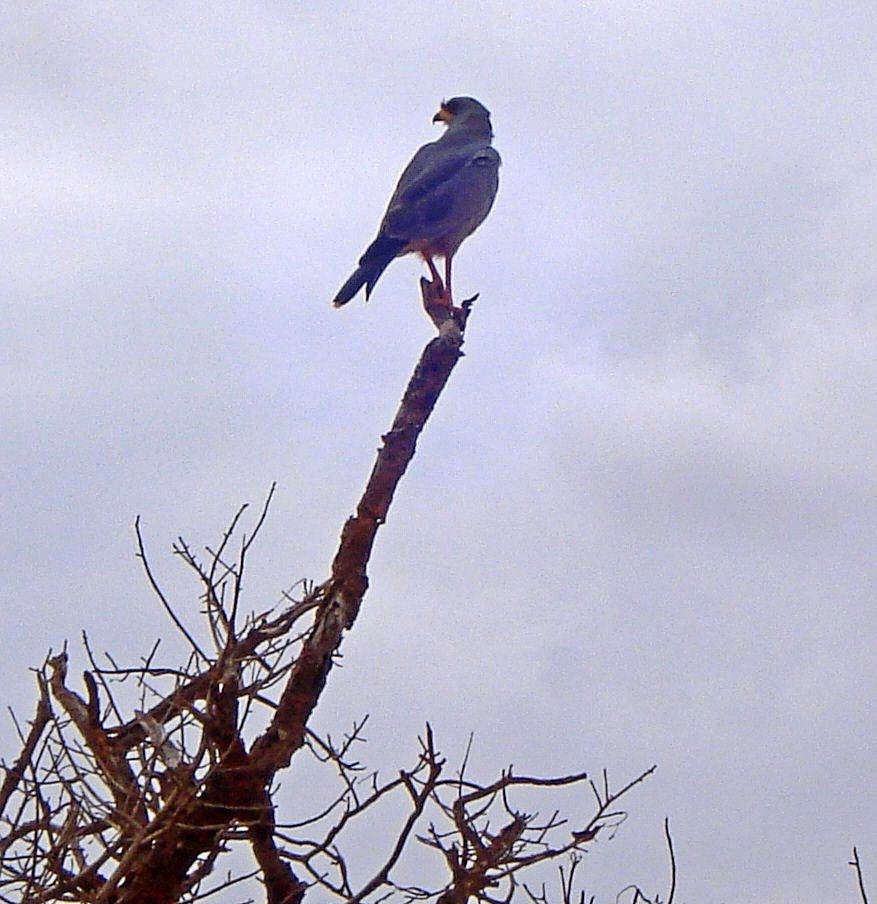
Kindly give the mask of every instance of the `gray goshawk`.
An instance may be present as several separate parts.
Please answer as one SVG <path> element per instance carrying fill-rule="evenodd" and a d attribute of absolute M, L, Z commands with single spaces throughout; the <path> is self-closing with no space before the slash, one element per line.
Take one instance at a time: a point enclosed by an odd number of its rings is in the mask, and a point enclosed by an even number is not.
<path fill-rule="evenodd" d="M 442 286 L 441 279 L 433 261 L 433 257 L 444 257 L 445 263 L 443 302 L 452 308 L 451 281 L 452 258 L 461 244 L 484 220 L 491 209 L 498 187 L 499 153 L 490 145 L 493 136 L 489 111 L 478 101 L 469 97 L 456 97 L 443 102 L 432 121 L 445 123 L 447 128 L 441 138 L 420 148 L 402 173 L 375 238 L 361 257 L 357 268 L 341 288 L 332 302 L 336 308 L 345 305 L 365 284 L 367 301 L 380 276 L 394 258 L 410 253 L 419 253 L 428 266 L 434 284 Z"/>

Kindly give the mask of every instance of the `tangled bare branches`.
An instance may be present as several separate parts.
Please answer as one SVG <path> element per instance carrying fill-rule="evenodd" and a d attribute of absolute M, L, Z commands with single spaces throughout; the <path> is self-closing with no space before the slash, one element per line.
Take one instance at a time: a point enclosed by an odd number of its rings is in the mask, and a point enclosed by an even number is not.
<path fill-rule="evenodd" d="M 600 834 L 611 834 L 625 817 L 618 800 L 653 771 L 649 770 L 618 791 L 590 782 L 596 804 L 589 820 L 573 829 L 558 811 L 543 819 L 515 804 L 517 793 L 589 782 L 586 773 L 547 779 L 519 776 L 510 768 L 486 785 L 471 779 L 465 767 L 449 778 L 428 725 L 414 765 L 387 781 L 368 771 L 352 756 L 365 724 L 360 722 L 340 742 L 313 734 L 308 724 L 346 633 L 353 626 L 368 585 L 367 568 L 372 546 L 423 428 L 459 356 L 468 308 L 455 312 L 430 311 L 441 334 L 424 349 L 354 515 L 345 523 L 329 579 L 318 585 L 302 583 L 269 611 L 245 613 L 241 593 L 247 556 L 265 520 L 273 489 L 249 534 L 242 532 L 242 508 L 216 548 L 198 552 L 180 537 L 173 550 L 201 585 L 202 630 L 193 632 L 150 568 L 139 523 L 135 524 L 138 549 L 149 583 L 190 652 L 182 665 L 160 662 L 158 644 L 135 666 L 121 665 L 107 653 L 98 656 L 83 636 L 88 665 L 80 691 L 70 677 L 68 650 L 49 656 L 37 673 L 39 699 L 31 727 L 19 730 L 21 751 L 0 786 L 0 900 L 21 902 L 76 901 L 98 904 L 165 904 L 196 901 L 256 877 L 269 904 L 298 904 L 310 889 L 349 902 L 437 900 L 441 904 L 511 901 L 518 891 L 532 901 L 544 900 L 524 885 L 522 872 L 545 861 L 567 861 L 570 884 L 580 851 Z M 299 754 L 332 771 L 336 783 L 317 803 L 301 798 L 282 819 L 278 814 L 277 778 Z M 436 854 L 435 881 L 411 880 L 407 859 L 416 848 Z M 219 859 L 240 848 L 250 852 L 250 866 L 231 856 L 235 871 L 220 872 Z M 361 827 L 377 820 L 386 827 L 363 849 Z M 422 290 L 429 309 L 429 283 Z"/>

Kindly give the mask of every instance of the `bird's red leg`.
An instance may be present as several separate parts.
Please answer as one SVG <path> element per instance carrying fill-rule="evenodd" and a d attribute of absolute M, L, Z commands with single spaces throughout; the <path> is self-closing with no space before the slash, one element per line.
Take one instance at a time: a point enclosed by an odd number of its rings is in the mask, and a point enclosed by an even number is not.
<path fill-rule="evenodd" d="M 434 287 L 434 296 L 435 302 L 447 307 L 452 307 L 448 288 L 443 281 L 436 267 L 431 255 L 424 253 L 422 255 L 430 271 L 432 284 Z"/>
<path fill-rule="evenodd" d="M 461 313 L 454 308 L 448 288 L 443 282 L 431 255 L 420 252 L 431 274 L 431 281 L 422 276 L 420 283 L 421 291 L 425 311 L 435 325 L 441 332 L 449 322 L 456 324 L 458 331 L 464 327 L 464 322 L 457 320 L 457 315 Z M 450 268 L 446 259 L 445 273 L 450 279 Z"/>
<path fill-rule="evenodd" d="M 451 282 L 451 273 L 452 255 L 448 254 L 445 259 L 445 287 L 447 298 L 448 307 L 453 309 L 453 304 Z"/>
<path fill-rule="evenodd" d="M 432 257 L 424 253 L 422 256 L 429 269 L 433 283 L 441 284 L 441 277 L 436 268 Z"/>

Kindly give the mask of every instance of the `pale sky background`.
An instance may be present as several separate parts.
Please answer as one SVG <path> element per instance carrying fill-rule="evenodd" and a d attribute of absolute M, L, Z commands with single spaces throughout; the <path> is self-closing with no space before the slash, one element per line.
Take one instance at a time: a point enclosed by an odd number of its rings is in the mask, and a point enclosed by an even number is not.
<path fill-rule="evenodd" d="M 849 854 L 855 842 L 876 889 L 877 389 L 877 9 L 872 2 L 401 3 L 373 3 L 6 3 L 0 12 L 0 143 L 3 475 L 2 570 L 3 701 L 28 718 L 35 698 L 29 667 L 86 628 L 95 646 L 132 659 L 171 632 L 134 559 L 133 517 L 140 514 L 156 571 L 194 616 L 197 588 L 168 553 L 178 533 L 199 546 L 215 542 L 241 501 L 259 505 L 276 479 L 278 498 L 251 562 L 247 604 L 261 611 L 298 577 L 325 578 L 342 522 L 354 505 L 413 365 L 433 329 L 418 306 L 416 260 L 395 261 L 371 298 L 336 312 L 328 303 L 372 236 L 399 172 L 417 147 L 440 133 L 430 121 L 442 97 L 471 93 L 489 106 L 504 163 L 495 211 L 455 259 L 457 295 L 480 292 L 463 359 L 428 428 L 376 547 L 367 602 L 317 714 L 334 731 L 371 712 L 369 763 L 406 766 L 427 717 L 452 761 L 476 731 L 475 766 L 489 779 L 505 764 L 542 774 L 606 768 L 620 782 L 657 762 L 658 773 L 627 803 L 632 816 L 614 842 L 596 844 L 585 862 L 587 887 L 609 902 L 626 882 L 666 890 L 662 819 L 670 816 L 680 870 L 677 902 L 857 901 Z M 2 727 L 2 754 L 14 754 L 8 723 Z"/>

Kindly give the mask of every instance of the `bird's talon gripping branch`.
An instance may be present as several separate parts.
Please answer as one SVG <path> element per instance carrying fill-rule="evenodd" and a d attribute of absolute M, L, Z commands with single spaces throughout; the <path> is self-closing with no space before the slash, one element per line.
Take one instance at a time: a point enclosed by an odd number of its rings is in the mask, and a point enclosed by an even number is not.
<path fill-rule="evenodd" d="M 420 284 L 423 306 L 426 313 L 437 329 L 441 332 L 448 323 L 454 323 L 458 329 L 462 330 L 465 320 L 462 309 L 453 306 L 441 280 L 429 280 L 425 277 L 421 277 Z"/>

